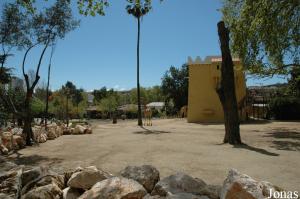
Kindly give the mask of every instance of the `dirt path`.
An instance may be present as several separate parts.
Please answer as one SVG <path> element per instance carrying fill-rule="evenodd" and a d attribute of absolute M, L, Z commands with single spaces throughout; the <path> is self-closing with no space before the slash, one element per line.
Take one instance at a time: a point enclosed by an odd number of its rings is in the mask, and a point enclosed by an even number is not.
<path fill-rule="evenodd" d="M 99 122 L 93 122 L 94 130 L 92 135 L 66 135 L 45 143 L 37 147 L 29 147 L 19 151 L 19 155 L 14 154 L 9 157 L 20 164 L 35 165 L 45 164 L 62 169 L 93 165 L 116 174 L 119 171 L 129 165 L 153 164 L 161 171 L 161 178 L 178 171 L 183 171 L 195 177 L 201 178 L 211 184 L 222 184 L 230 168 L 234 168 L 257 179 L 269 181 L 288 190 L 300 191 L 300 122 L 280 122 L 257 124 L 245 124 L 241 126 L 242 138 L 247 145 L 239 148 L 221 144 L 224 133 L 224 128 L 222 124 L 210 125 L 192 124 L 180 119 L 172 119 L 168 120 L 155 120 L 152 127 L 139 128 L 134 121 L 120 122 L 116 125 Z"/>

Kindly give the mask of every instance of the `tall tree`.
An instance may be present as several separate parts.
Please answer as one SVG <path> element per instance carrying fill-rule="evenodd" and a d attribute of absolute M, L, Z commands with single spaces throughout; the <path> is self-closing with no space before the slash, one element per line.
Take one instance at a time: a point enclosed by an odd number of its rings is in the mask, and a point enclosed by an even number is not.
<path fill-rule="evenodd" d="M 38 13 L 31 14 L 29 17 L 30 24 L 29 25 L 29 33 L 28 37 L 31 41 L 25 53 L 22 64 L 22 70 L 26 85 L 25 111 L 23 132 L 26 136 L 26 144 L 30 146 L 33 142 L 33 135 L 31 126 L 32 118 L 31 110 L 30 105 L 32 98 L 33 92 L 40 78 L 39 73 L 43 58 L 48 47 L 58 38 L 64 38 L 67 33 L 72 30 L 78 25 L 78 22 L 73 19 L 69 1 L 67 0 L 57 0 L 54 5 Z M 39 45 L 43 46 L 40 54 L 38 63 L 36 67 L 35 73 L 35 77 L 31 85 L 28 74 L 25 73 L 25 69 L 26 59 L 30 50 Z"/>
<path fill-rule="evenodd" d="M 161 86 L 163 94 L 166 96 L 166 100 L 168 101 L 172 100 L 174 103 L 174 108 L 178 111 L 182 108 L 180 107 L 187 105 L 188 101 L 188 66 L 185 64 L 183 64 L 180 69 L 173 66 L 172 65 L 169 69 L 164 75 L 162 79 L 162 84 Z"/>
<path fill-rule="evenodd" d="M 67 82 L 63 87 L 62 85 L 62 92 L 65 94 L 66 98 L 66 115 L 65 120 L 66 118 L 67 127 L 69 124 L 69 99 L 74 96 L 74 94 L 76 91 L 76 87 L 72 82 L 68 81 Z"/>
<path fill-rule="evenodd" d="M 129 4 L 126 8 L 128 13 L 129 14 L 134 16 L 137 20 L 137 26 L 138 24 L 137 31 L 137 88 L 138 108 L 138 125 L 141 126 L 143 125 L 142 120 L 141 102 L 140 95 L 140 81 L 139 76 L 140 72 L 140 23 L 141 17 L 142 17 L 148 13 L 151 9 L 151 1 L 149 0 L 127 0 Z"/>
<path fill-rule="evenodd" d="M 48 94 L 50 94 L 49 90 L 50 82 L 51 70 L 52 60 L 55 48 L 55 44 L 53 44 L 52 47 L 50 57 L 48 68 L 47 80 L 46 93 L 45 99 L 46 101 L 44 117 L 44 122 L 46 130 L 47 128 L 48 113 L 49 105 L 49 99 L 50 95 Z"/>
<path fill-rule="evenodd" d="M 221 81 L 219 86 L 217 89 L 218 94 L 223 108 L 224 116 L 225 132 L 225 136 L 223 142 L 228 143 L 233 145 L 237 144 L 241 144 L 238 110 L 237 102 L 235 90 L 234 73 L 234 67 L 230 50 L 229 45 L 229 30 L 225 26 L 224 22 L 222 21 L 218 23 L 218 33 L 220 41 L 220 46 L 222 55 L 221 76 Z"/>
<path fill-rule="evenodd" d="M 255 74 L 266 76 L 277 74 L 290 74 L 294 67 L 300 68 L 300 1 L 294 0 L 279 1 L 269 0 L 258 0 L 254 1 L 250 0 L 224 0 L 222 11 L 224 20 L 230 31 L 231 41 L 231 46 L 233 53 L 237 55 L 241 58 L 246 69 Z"/>
<path fill-rule="evenodd" d="M 25 14 L 21 11 L 20 10 L 18 5 L 10 3 L 6 3 L 3 7 L 1 15 L 0 28 L 0 38 L 1 46 L 0 63 L 2 68 L 8 56 L 10 56 L 13 54 L 10 54 L 11 50 L 15 48 L 21 49 L 31 42 L 29 41 L 27 36 L 28 30 L 28 24 L 26 20 L 27 18 Z"/>
<path fill-rule="evenodd" d="M 12 78 L 11 74 L 13 68 L 9 67 L 5 65 L 7 60 L 9 56 L 12 56 L 11 51 L 14 50 L 22 50 L 25 46 L 29 44 L 30 42 L 27 36 L 28 34 L 28 28 L 27 16 L 20 10 L 18 5 L 11 3 L 6 3 L 1 10 L 0 29 L 0 43 L 1 47 L 0 58 L 0 99 L 1 103 L 5 109 L 14 115 L 21 116 L 21 110 L 23 106 L 18 106 L 20 101 L 14 100 L 14 94 L 19 93 L 17 89 L 8 89 L 8 90 L 4 88 L 4 84 L 9 84 Z M 16 96 L 22 96 L 21 94 Z M 20 98 L 17 99 L 20 100 Z"/>

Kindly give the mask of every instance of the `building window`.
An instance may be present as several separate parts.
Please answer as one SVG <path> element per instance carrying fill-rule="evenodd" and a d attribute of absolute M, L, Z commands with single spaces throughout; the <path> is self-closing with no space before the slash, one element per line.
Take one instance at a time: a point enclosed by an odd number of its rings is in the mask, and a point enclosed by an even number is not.
<path fill-rule="evenodd" d="M 219 70 L 220 66 L 218 64 L 217 66 L 217 70 Z"/>

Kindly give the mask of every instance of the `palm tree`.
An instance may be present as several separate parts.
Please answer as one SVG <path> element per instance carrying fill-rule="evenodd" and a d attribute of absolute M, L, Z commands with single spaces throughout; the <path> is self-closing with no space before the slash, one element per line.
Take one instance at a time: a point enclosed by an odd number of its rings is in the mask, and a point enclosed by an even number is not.
<path fill-rule="evenodd" d="M 137 19 L 138 25 L 137 45 L 137 88 L 138 108 L 138 125 L 140 126 L 144 125 L 142 123 L 142 116 L 141 105 L 140 92 L 139 73 L 139 63 L 140 55 L 139 57 L 140 46 L 139 48 L 140 42 L 140 19 L 145 15 L 151 10 L 151 0 L 127 0 L 129 3 L 126 8 L 128 14 L 132 15 Z"/>

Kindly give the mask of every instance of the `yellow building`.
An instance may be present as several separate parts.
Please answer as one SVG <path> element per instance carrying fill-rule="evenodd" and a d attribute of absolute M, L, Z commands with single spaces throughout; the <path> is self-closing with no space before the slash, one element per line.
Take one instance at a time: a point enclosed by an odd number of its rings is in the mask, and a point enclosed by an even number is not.
<path fill-rule="evenodd" d="M 220 81 L 221 70 L 221 64 L 222 58 L 219 56 L 209 56 L 203 61 L 198 57 L 194 62 L 190 57 L 188 61 L 189 71 L 189 86 L 188 107 L 188 111 L 187 118 L 188 122 L 221 122 L 224 120 L 224 116 L 222 106 L 217 93 L 216 92 L 216 88 Z M 244 74 L 241 63 L 239 59 L 233 59 L 235 70 L 235 85 L 237 101 L 238 101 L 239 112 L 241 120 L 245 119 L 246 116 L 244 108 L 246 93 L 245 75 Z"/>

